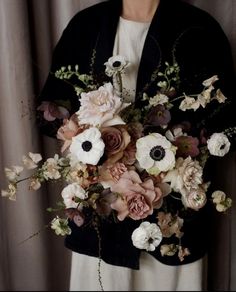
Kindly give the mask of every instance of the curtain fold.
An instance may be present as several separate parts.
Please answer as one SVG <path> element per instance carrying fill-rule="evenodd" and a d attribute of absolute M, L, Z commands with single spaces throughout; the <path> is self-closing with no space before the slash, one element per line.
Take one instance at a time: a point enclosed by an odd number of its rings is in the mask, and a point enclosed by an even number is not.
<path fill-rule="evenodd" d="M 4 167 L 8 167 L 14 164 L 21 164 L 21 156 L 30 152 L 42 152 L 46 158 L 60 151 L 55 139 L 40 137 L 35 120 L 35 113 L 34 109 L 35 101 L 46 78 L 50 66 L 52 51 L 63 30 L 73 15 L 78 11 L 101 1 L 95 0 L 0 0 L 0 125 L 0 189 L 5 188 Z M 71 252 L 64 247 L 63 238 L 59 238 L 52 232 L 44 228 L 51 218 L 50 214 L 46 214 L 46 208 L 53 206 L 58 199 L 55 194 L 59 194 L 59 187 L 51 185 L 36 192 L 29 191 L 27 186 L 21 185 L 17 202 L 12 202 L 0 197 L 0 291 L 67 291 L 69 286 L 70 258 Z M 230 213 L 216 218 L 217 230 L 213 231 L 212 249 L 210 253 L 209 278 L 209 284 L 212 291 L 236 291 L 236 253 L 235 249 L 236 243 L 236 154 L 232 153 L 223 160 L 216 172 L 217 179 L 221 181 L 221 184 L 233 198 L 234 202 Z M 235 64 L 236 66 L 236 0 L 231 0 L 185 0 L 207 11 L 218 20 L 230 40 Z M 22 243 L 26 239 L 41 230 L 38 234 Z"/>

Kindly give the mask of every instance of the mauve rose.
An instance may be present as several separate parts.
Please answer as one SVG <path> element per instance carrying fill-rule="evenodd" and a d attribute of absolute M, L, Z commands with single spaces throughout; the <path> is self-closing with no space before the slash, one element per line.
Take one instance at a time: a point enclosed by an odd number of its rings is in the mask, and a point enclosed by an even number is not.
<path fill-rule="evenodd" d="M 118 160 L 122 158 L 124 149 L 125 149 L 130 142 L 130 136 L 125 127 L 121 126 L 115 126 L 113 127 L 105 127 L 101 129 L 102 139 L 104 141 L 105 145 L 105 153 L 109 159 L 110 162 L 114 163 L 118 161 Z"/>
<path fill-rule="evenodd" d="M 130 170 L 124 173 L 121 177 L 119 181 L 111 186 L 111 191 L 119 194 L 117 200 L 111 204 L 111 208 L 118 212 L 117 216 L 120 221 L 124 220 L 128 216 L 134 220 L 139 220 L 145 218 L 153 213 L 153 206 L 162 196 L 161 190 L 154 186 L 153 182 L 150 178 L 143 183 L 139 176 L 135 171 Z"/>

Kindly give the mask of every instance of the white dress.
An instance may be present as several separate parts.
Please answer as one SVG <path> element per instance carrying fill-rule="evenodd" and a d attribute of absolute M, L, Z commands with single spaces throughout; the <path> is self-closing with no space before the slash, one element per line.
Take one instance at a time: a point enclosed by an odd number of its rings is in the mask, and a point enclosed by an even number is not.
<path fill-rule="evenodd" d="M 100 291 L 104 288 L 104 291 L 204 291 L 206 286 L 207 258 L 201 259 L 189 264 L 178 266 L 169 266 L 161 263 L 152 256 L 145 252 L 141 252 L 140 261 L 140 270 L 133 270 L 128 268 L 110 265 L 101 260 L 100 265 L 100 272 L 102 287 L 99 280 L 98 270 L 99 262 L 98 258 L 93 257 L 72 252 L 71 272 L 70 283 L 70 291 Z M 113 51 L 113 55 L 122 55 L 132 64 L 127 68 L 125 77 L 123 80 L 123 86 L 125 89 L 126 101 L 133 101 L 135 94 L 136 82 L 141 54 L 150 23 L 137 22 L 124 19 L 120 17 Z"/>

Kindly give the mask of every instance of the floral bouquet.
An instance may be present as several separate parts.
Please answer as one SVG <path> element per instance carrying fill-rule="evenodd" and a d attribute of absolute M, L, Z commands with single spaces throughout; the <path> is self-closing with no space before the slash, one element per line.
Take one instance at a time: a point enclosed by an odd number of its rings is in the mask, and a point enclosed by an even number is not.
<path fill-rule="evenodd" d="M 215 86 L 219 76 L 211 76 L 202 82 L 202 89 L 200 93 L 176 96 L 176 87 L 180 81 L 178 64 L 171 65 L 166 62 L 164 72 L 159 72 L 158 90 L 154 96 L 143 95 L 143 106 L 140 110 L 126 99 L 130 92 L 122 86 L 126 70 L 130 63 L 121 56 L 113 56 L 105 64 L 106 81 L 101 82 L 93 76 L 79 73 L 79 66 L 61 67 L 54 76 L 67 82 L 78 79 L 73 85 L 80 103 L 80 109 L 71 116 L 63 103 L 44 102 L 37 108 L 46 120 L 52 122 L 59 119 L 62 123 L 57 132 L 57 138 L 62 144 L 61 153 L 44 160 L 40 154 L 31 152 L 23 157 L 23 165 L 4 169 L 9 182 L 7 190 L 2 190 L 2 195 L 12 200 L 16 199 L 17 186 L 20 182 L 28 180 L 30 190 L 38 190 L 43 183 L 50 181 L 63 181 L 64 183 L 57 209 L 48 208 L 48 210 L 58 212 L 50 225 L 57 235 L 67 235 L 71 233 L 68 221 L 72 220 L 79 227 L 89 223 L 95 225 L 109 217 L 118 223 L 128 217 L 141 223 L 130 235 L 134 246 L 139 249 L 154 251 L 159 244 L 162 256 L 170 256 L 177 254 L 181 261 L 192 252 L 188 248 L 181 245 L 182 229 L 184 222 L 183 210 L 190 210 L 197 212 L 206 205 L 208 201 L 215 205 L 217 211 L 224 212 L 231 206 L 232 201 L 222 190 L 215 190 L 209 194 L 210 181 L 204 181 L 203 171 L 209 157 L 214 156 L 222 157 L 229 152 L 231 144 L 230 140 L 236 128 L 228 128 L 223 131 L 209 134 L 204 127 L 196 129 L 190 122 L 176 123 L 172 121 L 173 113 L 180 115 L 184 112 L 202 110 L 210 103 L 224 103 L 226 98 L 220 89 Z M 169 238 L 174 237 L 180 240 L 178 244 L 161 244 L 164 237 Z M 23 179 L 23 170 L 32 172 Z M 92 220 L 88 222 L 87 214 L 93 213 Z M 177 202 L 177 208 L 170 207 Z M 93 218 L 100 218 L 100 221 Z"/>

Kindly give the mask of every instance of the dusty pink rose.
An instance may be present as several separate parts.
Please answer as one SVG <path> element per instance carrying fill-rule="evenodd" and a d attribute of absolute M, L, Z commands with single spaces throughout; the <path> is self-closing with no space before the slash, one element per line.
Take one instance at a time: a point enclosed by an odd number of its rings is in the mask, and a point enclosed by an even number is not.
<path fill-rule="evenodd" d="M 86 128 L 82 126 L 82 127 L 78 125 L 78 121 L 77 114 L 76 116 L 75 114 L 71 116 L 70 119 L 64 119 L 63 121 L 63 125 L 58 129 L 57 134 L 57 138 L 60 140 L 64 141 L 64 143 L 61 149 L 61 152 L 64 152 L 70 145 L 73 137 L 77 135 L 83 131 Z"/>
<path fill-rule="evenodd" d="M 112 164 L 110 165 L 105 163 L 100 167 L 99 168 L 99 182 L 106 188 L 108 188 L 115 183 L 117 183 L 120 178 L 127 170 L 126 166 L 122 163 L 116 162 L 118 163 Z"/>
<path fill-rule="evenodd" d="M 101 129 L 102 137 L 103 140 L 105 144 L 105 153 L 109 159 L 109 163 L 114 163 L 121 159 L 123 156 L 123 152 L 130 142 L 130 136 L 124 126 L 116 126 L 112 127 L 105 127 Z"/>
<path fill-rule="evenodd" d="M 56 118 L 61 119 L 68 118 L 69 116 L 69 111 L 65 108 L 61 106 L 59 106 L 52 102 L 44 101 L 43 101 L 39 107 L 36 110 L 43 111 L 44 119 L 48 121 L 54 121 Z"/>
<path fill-rule="evenodd" d="M 124 220 L 128 216 L 134 220 L 137 220 L 145 218 L 153 213 L 153 204 L 161 198 L 162 194 L 159 188 L 154 187 L 153 180 L 149 179 L 144 182 L 143 183 L 139 176 L 136 172 L 131 170 L 124 173 L 116 184 L 111 185 L 111 191 L 119 194 L 117 200 L 111 204 L 111 208 L 118 212 L 117 216 L 120 221 Z"/>

